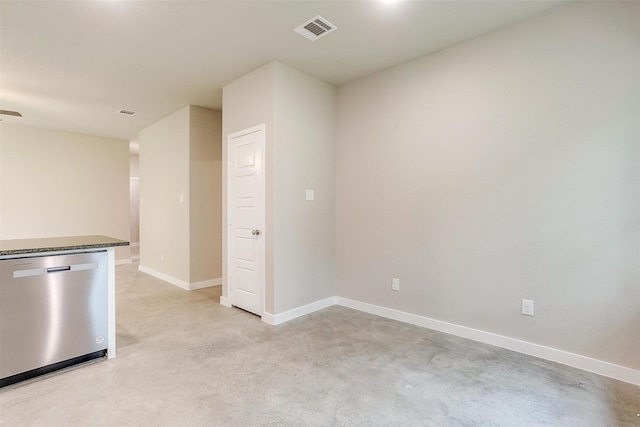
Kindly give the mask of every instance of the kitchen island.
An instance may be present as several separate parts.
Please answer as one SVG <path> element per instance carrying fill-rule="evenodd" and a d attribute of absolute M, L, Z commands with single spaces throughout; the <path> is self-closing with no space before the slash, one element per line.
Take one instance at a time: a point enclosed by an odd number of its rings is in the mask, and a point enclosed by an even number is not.
<path fill-rule="evenodd" d="M 84 349 L 94 357 L 100 355 L 112 358 L 116 356 L 115 281 L 115 247 L 126 246 L 130 242 L 99 235 L 32 239 L 0 240 L 0 359 L 0 375 L 4 380 L 6 376 L 17 377 L 27 371 L 33 376 L 81 361 L 85 358 Z M 99 318 L 101 326 L 94 325 L 94 318 Z"/>

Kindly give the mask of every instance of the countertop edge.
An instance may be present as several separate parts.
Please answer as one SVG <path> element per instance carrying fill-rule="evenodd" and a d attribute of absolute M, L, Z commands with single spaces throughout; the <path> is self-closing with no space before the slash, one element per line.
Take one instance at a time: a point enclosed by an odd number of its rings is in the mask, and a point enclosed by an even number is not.
<path fill-rule="evenodd" d="M 103 248 L 121 246 L 128 246 L 130 242 L 123 242 L 119 243 L 107 243 L 91 244 L 72 246 L 51 247 L 41 248 L 33 248 L 12 250 L 0 251 L 0 256 L 18 255 L 27 254 L 32 254 L 48 252 L 52 252 L 74 250 L 92 249 L 99 248 Z"/>
<path fill-rule="evenodd" d="M 76 251 L 123 246 L 128 246 L 130 242 L 99 235 L 92 236 L 75 236 L 55 238 L 32 239 L 6 240 L 0 241 L 0 257 L 35 254 L 69 251 Z"/>

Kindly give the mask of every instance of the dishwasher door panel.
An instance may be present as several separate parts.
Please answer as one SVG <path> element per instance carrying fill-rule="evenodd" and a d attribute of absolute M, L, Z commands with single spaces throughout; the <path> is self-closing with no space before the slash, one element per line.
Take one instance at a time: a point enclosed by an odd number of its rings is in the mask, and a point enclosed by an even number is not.
<path fill-rule="evenodd" d="M 108 342 L 107 254 L 103 251 L 85 253 L 4 260 L 0 261 L 0 379 L 105 349 Z"/>

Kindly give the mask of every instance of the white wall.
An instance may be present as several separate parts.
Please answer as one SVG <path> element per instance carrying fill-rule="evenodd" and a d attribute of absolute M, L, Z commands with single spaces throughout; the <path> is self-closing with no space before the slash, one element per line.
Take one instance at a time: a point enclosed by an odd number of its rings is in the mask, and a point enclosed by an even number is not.
<path fill-rule="evenodd" d="M 640 2 L 583 2 L 339 87 L 336 156 L 336 277 L 339 296 L 524 340 L 636 369 L 640 368 L 640 199 L 637 192 L 640 181 Z M 520 299 L 535 299 L 535 318 L 520 315 Z M 400 292 L 391 291 L 391 278 L 401 279 Z"/>
<path fill-rule="evenodd" d="M 189 261 L 190 257 L 189 238 L 189 107 L 187 106 L 139 132 L 140 152 L 139 156 L 140 178 L 140 267 L 162 273 L 185 283 L 189 283 Z M 180 204 L 181 194 L 184 200 Z"/>
<path fill-rule="evenodd" d="M 177 285 L 187 288 L 218 284 L 221 277 L 221 133 L 221 113 L 196 106 L 187 106 L 141 131 L 139 135 L 140 151 L 140 269 L 156 275 Z"/>
<path fill-rule="evenodd" d="M 220 112 L 200 107 L 190 106 L 190 157 L 189 176 L 190 184 L 189 188 L 190 212 L 189 226 L 190 232 L 190 283 L 199 282 L 214 279 L 221 279 L 222 274 L 222 116 Z"/>
<path fill-rule="evenodd" d="M 85 235 L 103 235 L 129 241 L 129 150 L 127 141 L 115 139 L 35 128 L 0 122 L 0 239 L 14 239 Z M 130 250 L 127 246 L 116 248 L 116 260 L 130 259 Z"/>
<path fill-rule="evenodd" d="M 131 244 L 139 244 L 139 165 L 139 154 L 130 154 L 130 231 Z"/>
<path fill-rule="evenodd" d="M 276 315 L 335 295 L 334 260 L 334 213 L 333 150 L 335 107 L 335 90 L 332 86 L 278 62 L 272 62 L 225 86 L 223 93 L 223 138 L 226 142 L 227 135 L 262 123 L 266 124 L 265 176 L 266 188 L 266 286 L 265 309 L 268 314 Z M 315 189 L 316 201 L 305 201 L 305 189 Z M 226 280 L 223 280 L 223 295 L 227 296 Z M 222 156 L 226 159 L 226 146 Z M 222 177 L 226 177 L 226 166 Z M 222 250 L 226 255 L 226 244 Z"/>
<path fill-rule="evenodd" d="M 274 165 L 273 213 L 274 253 L 275 302 L 274 315 L 335 295 L 334 188 L 335 90 L 332 86 L 297 70 L 280 63 L 275 63 L 275 124 L 273 157 Z M 315 201 L 305 201 L 305 189 L 314 190 Z"/>

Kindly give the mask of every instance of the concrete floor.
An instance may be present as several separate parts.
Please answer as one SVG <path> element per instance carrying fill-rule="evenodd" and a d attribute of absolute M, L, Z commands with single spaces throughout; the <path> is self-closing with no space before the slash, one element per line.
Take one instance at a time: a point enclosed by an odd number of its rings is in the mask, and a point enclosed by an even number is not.
<path fill-rule="evenodd" d="M 640 426 L 640 387 L 494 347 L 336 306 L 274 327 L 245 312 L 219 306 L 220 287 L 187 292 L 137 271 L 137 264 L 117 266 L 117 298 L 118 358 L 102 360 L 5 388 L 0 391 L 0 426 L 374 426 L 385 425 L 422 426 Z"/>

